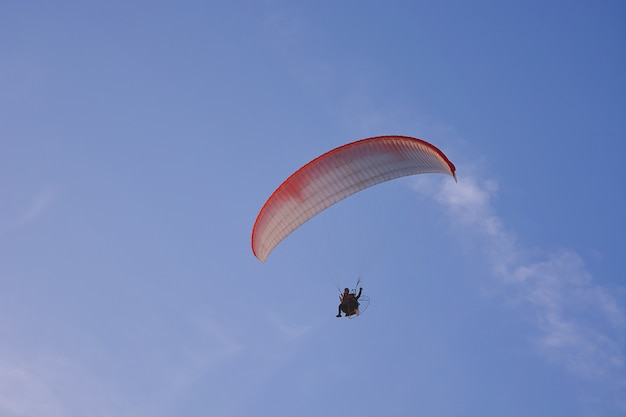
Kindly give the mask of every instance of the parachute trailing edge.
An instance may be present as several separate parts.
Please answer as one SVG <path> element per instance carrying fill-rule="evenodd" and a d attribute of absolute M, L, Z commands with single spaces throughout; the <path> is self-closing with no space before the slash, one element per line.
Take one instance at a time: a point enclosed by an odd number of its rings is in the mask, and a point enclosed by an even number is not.
<path fill-rule="evenodd" d="M 381 136 L 361 140 L 338 147 L 316 158 L 299 169 L 283 182 L 268 199 L 257 216 L 252 233 L 252 250 L 255 256 L 263 262 L 280 242 L 300 226 L 325 209 L 357 192 L 374 185 L 400 177 L 419 174 L 436 173 L 452 175 L 456 182 L 455 166 L 442 151 L 431 144 L 420 139 L 404 136 Z"/>

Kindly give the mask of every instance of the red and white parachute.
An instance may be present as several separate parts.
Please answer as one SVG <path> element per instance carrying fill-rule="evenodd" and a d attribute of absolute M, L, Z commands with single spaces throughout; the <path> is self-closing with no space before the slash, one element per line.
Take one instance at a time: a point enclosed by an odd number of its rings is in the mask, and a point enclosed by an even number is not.
<path fill-rule="evenodd" d="M 361 140 L 338 147 L 320 156 L 303 166 L 283 182 L 268 199 L 257 216 L 252 233 L 252 251 L 257 258 L 264 262 L 273 249 L 286 237 L 304 223 L 325 209 L 357 192 L 374 185 L 404 176 L 428 173 L 438 173 L 452 175 L 456 182 L 455 167 L 438 148 L 422 140 L 404 136 L 381 136 Z"/>

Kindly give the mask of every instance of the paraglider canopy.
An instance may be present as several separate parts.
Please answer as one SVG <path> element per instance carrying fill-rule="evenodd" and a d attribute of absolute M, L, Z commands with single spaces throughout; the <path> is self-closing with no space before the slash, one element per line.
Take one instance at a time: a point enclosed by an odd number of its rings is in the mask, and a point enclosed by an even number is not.
<path fill-rule="evenodd" d="M 264 262 L 273 249 L 286 237 L 304 223 L 325 209 L 359 191 L 377 184 L 404 176 L 429 173 L 438 173 L 451 175 L 456 180 L 455 167 L 442 151 L 431 144 L 420 139 L 404 136 L 380 136 L 361 140 L 338 147 L 316 158 L 299 169 L 283 182 L 268 199 L 257 216 L 252 233 L 252 251 L 257 258 Z"/>

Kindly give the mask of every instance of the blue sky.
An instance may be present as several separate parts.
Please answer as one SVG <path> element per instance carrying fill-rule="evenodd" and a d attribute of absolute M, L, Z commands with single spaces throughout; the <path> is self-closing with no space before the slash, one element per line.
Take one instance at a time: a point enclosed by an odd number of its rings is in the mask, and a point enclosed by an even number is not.
<path fill-rule="evenodd" d="M 626 5 L 622 1 L 294 2 L 277 0 L 246 2 L 69 2 L 1 2 L 0 7 L 0 352 L 0 416 L 337 416 L 356 411 L 360 416 L 617 416 L 626 414 L 626 262 L 626 117 Z M 457 167 L 458 183 L 442 175 L 410 177 L 373 187 L 325 211 L 282 242 L 263 265 L 250 251 L 250 232 L 257 213 L 274 188 L 301 165 L 336 146 L 367 137 L 389 134 L 416 136 L 441 148 Z M 339 287 L 354 286 L 359 275 L 372 304 L 357 320 L 335 319 Z"/>

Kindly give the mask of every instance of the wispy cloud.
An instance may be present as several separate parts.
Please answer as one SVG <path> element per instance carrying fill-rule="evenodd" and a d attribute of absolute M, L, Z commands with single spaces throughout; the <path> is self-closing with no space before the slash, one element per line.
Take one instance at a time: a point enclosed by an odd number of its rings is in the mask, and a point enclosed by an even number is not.
<path fill-rule="evenodd" d="M 0 364 L 0 414 L 10 416 L 42 415 L 44 414 L 52 416 L 61 414 L 61 407 L 55 395 L 46 382 L 30 370 L 13 363 L 3 360 Z"/>
<path fill-rule="evenodd" d="M 245 345 L 232 334 L 228 331 L 228 327 L 215 320 L 208 317 L 193 319 L 195 325 L 201 333 L 202 339 L 206 344 L 203 348 L 203 352 L 202 356 L 206 361 L 209 357 L 211 363 L 218 363 L 239 354 L 245 350 Z M 204 368 L 209 364 L 207 363 L 200 366 Z M 207 352 L 211 353 L 207 356 Z"/>
<path fill-rule="evenodd" d="M 282 338 L 292 341 L 300 338 L 308 334 L 312 329 L 312 327 L 308 325 L 302 325 L 292 324 L 286 323 L 284 319 L 280 316 L 276 314 L 270 314 L 269 320 L 274 329 L 280 334 Z"/>
<path fill-rule="evenodd" d="M 447 210 L 457 227 L 462 228 L 483 253 L 495 279 L 499 282 L 507 297 L 515 307 L 533 322 L 536 332 L 532 343 L 540 354 L 560 364 L 570 372 L 591 381 L 609 384 L 612 392 L 617 393 L 624 388 L 624 345 L 623 337 L 626 320 L 624 309 L 608 289 L 596 283 L 586 268 L 584 260 L 571 249 L 562 249 L 543 255 L 544 259 L 528 261 L 527 255 L 529 251 L 505 225 L 504 218 L 497 213 L 493 201 L 499 187 L 494 180 L 484 180 L 474 177 L 460 177 L 458 184 L 447 181 L 441 186 L 427 179 L 420 179 L 415 182 L 415 189 L 431 196 Z"/>
<path fill-rule="evenodd" d="M 101 383 L 78 362 L 60 355 L 50 354 L 13 352 L 3 348 L 1 353 L 3 358 L 0 362 L 0 416 L 24 416 L 43 415 L 47 416 L 88 415 L 98 416 L 115 414 L 112 409 L 119 407 L 117 403 L 121 397 L 116 387 L 108 386 Z"/>
<path fill-rule="evenodd" d="M 55 189 L 51 188 L 48 188 L 43 190 L 33 197 L 28 206 L 26 206 L 14 223 L 14 227 L 22 226 L 31 223 L 39 218 L 52 203 L 55 199 L 57 194 Z"/>

